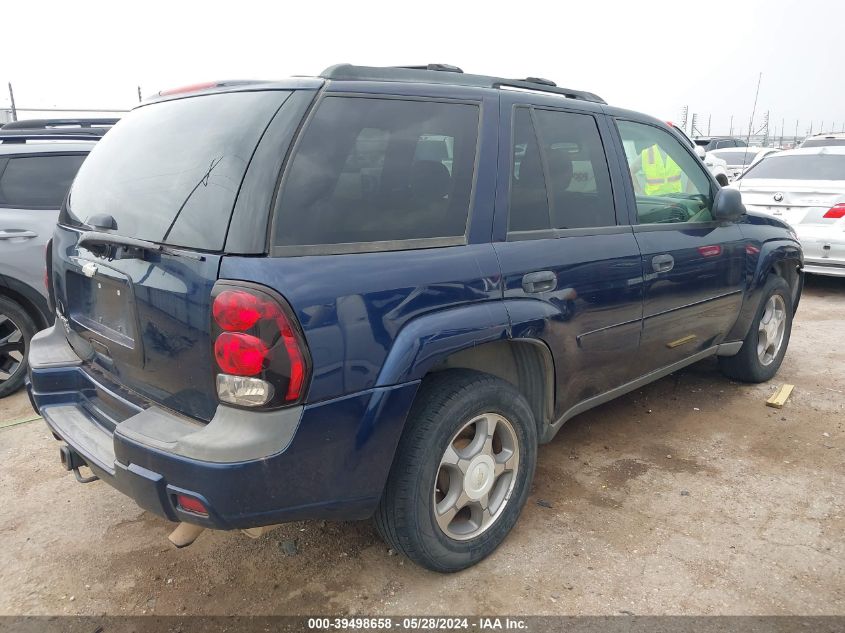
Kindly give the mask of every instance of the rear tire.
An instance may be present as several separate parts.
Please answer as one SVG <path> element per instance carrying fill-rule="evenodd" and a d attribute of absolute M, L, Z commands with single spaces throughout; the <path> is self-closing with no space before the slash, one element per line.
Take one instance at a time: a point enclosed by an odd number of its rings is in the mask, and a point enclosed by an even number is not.
<path fill-rule="evenodd" d="M 727 177 L 723 174 L 720 174 L 716 176 L 716 180 L 720 186 L 724 187 L 728 185 L 729 181 Z"/>
<path fill-rule="evenodd" d="M 763 288 L 762 299 L 748 333 L 739 352 L 733 357 L 718 357 L 721 372 L 731 378 L 742 382 L 757 383 L 768 381 L 776 374 L 783 360 L 789 342 L 793 315 L 792 292 L 787 282 L 782 277 L 771 275 Z"/>
<path fill-rule="evenodd" d="M 537 432 L 533 414 L 525 398 L 509 383 L 489 375 L 469 370 L 449 370 L 432 374 L 423 381 L 401 438 L 385 490 L 374 518 L 377 531 L 391 547 L 423 567 L 440 572 L 455 572 L 475 564 L 491 553 L 504 539 L 514 525 L 528 496 L 536 464 Z"/>
<path fill-rule="evenodd" d="M 18 303 L 6 297 L 0 297 L 0 399 L 17 391 L 23 385 L 27 369 L 26 361 L 31 340 L 38 329 L 32 318 L 28 314 Z"/>

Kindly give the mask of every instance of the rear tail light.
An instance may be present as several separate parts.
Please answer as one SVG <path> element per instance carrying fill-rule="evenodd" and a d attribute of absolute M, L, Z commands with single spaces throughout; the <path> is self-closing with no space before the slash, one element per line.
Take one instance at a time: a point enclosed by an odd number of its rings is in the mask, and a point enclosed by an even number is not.
<path fill-rule="evenodd" d="M 286 302 L 272 290 L 252 284 L 229 282 L 218 282 L 212 291 L 212 333 L 215 360 L 217 365 L 215 380 L 219 401 L 239 406 L 272 408 L 299 403 L 304 398 L 310 373 L 310 359 L 305 341 L 292 311 Z"/>
<path fill-rule="evenodd" d="M 839 219 L 845 217 L 845 203 L 839 203 L 832 207 L 824 214 L 823 218 L 832 219 Z"/>

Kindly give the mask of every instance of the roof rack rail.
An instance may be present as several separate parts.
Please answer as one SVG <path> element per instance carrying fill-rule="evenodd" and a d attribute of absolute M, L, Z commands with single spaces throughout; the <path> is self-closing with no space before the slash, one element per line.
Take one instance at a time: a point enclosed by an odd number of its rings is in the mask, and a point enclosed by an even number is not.
<path fill-rule="evenodd" d="M 464 72 L 460 67 L 447 64 L 431 63 L 433 64 L 421 65 L 397 66 L 394 68 L 400 68 L 418 70 L 423 70 L 443 72 L 449 72 L 462 73 Z"/>
<path fill-rule="evenodd" d="M 114 118 L 63 118 L 61 119 L 33 119 L 10 122 L 0 127 L 0 142 L 5 144 L 12 143 L 25 143 L 29 140 L 74 140 L 87 141 L 98 140 L 120 119 Z"/>
<path fill-rule="evenodd" d="M 118 122 L 119 118 L 57 118 L 55 119 L 33 119 L 23 120 L 7 123 L 0 127 L 4 132 L 10 130 L 48 130 L 52 131 L 61 130 L 70 130 L 78 132 L 82 129 L 86 130 L 112 126 Z"/>
<path fill-rule="evenodd" d="M 326 69 L 319 75 L 326 80 L 417 82 L 492 88 L 506 88 L 553 93 L 569 98 L 604 104 L 605 101 L 593 93 L 559 87 L 551 80 L 533 77 L 522 79 L 509 79 L 482 75 L 466 74 L 459 67 L 442 64 L 429 64 L 424 66 L 380 67 L 357 66 L 349 64 L 337 64 Z"/>

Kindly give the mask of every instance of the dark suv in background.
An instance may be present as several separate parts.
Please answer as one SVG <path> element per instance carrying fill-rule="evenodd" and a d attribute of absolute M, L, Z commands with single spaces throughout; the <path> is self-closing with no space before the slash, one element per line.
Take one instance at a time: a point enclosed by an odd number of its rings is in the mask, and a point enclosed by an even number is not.
<path fill-rule="evenodd" d="M 26 355 L 30 340 L 36 331 L 53 323 L 53 313 L 48 305 L 46 284 L 45 249 L 54 229 L 59 211 L 78 168 L 94 144 L 117 119 L 31 119 L 6 124 L 0 128 L 0 399 L 22 387 L 26 374 Z"/>
<path fill-rule="evenodd" d="M 515 80 L 465 74 L 455 67 L 376 68 L 339 65 L 318 76 L 267 83 L 223 83 L 164 94 L 139 106 L 111 130 L 84 162 L 61 214 L 51 250 L 56 325 L 35 337 L 30 357 L 31 400 L 62 444 L 63 461 L 80 479 L 82 466 L 163 518 L 216 529 L 253 528 L 302 519 L 360 519 L 371 517 L 390 546 L 433 570 L 453 572 L 489 555 L 512 528 L 529 493 L 540 443 L 550 441 L 567 419 L 711 355 L 732 378 L 756 382 L 771 379 L 783 359 L 801 287 L 802 251 L 791 228 L 775 219 L 745 213 L 738 191 L 720 189 L 690 148 L 658 119 L 607 106 L 599 97 L 539 79 Z M 659 178 L 652 161 L 678 169 Z"/>

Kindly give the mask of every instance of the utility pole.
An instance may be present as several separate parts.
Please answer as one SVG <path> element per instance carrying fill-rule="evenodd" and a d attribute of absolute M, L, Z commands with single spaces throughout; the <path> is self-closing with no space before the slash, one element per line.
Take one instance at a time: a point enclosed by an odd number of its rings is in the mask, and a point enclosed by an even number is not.
<path fill-rule="evenodd" d="M 779 147 L 783 147 L 783 139 L 785 123 L 785 118 L 786 117 L 782 118 L 782 123 L 781 130 Z"/>
<path fill-rule="evenodd" d="M 697 121 L 698 117 L 697 113 L 693 113 L 692 116 L 692 121 L 691 125 L 690 136 L 694 137 L 697 132 L 700 136 L 700 133 L 697 129 Z"/>
<path fill-rule="evenodd" d="M 12 121 L 17 121 L 17 112 L 12 85 L 10 81 L 8 84 L 8 88 L 11 106 L 11 113 Z"/>
<path fill-rule="evenodd" d="M 733 123 L 734 115 L 731 115 L 730 120 L 729 136 L 733 136 Z"/>
<path fill-rule="evenodd" d="M 687 134 L 688 111 L 688 105 L 686 105 L 682 108 L 681 117 L 681 129 Z"/>
<path fill-rule="evenodd" d="M 139 86 L 137 86 L 137 94 L 139 103 L 142 102 L 142 96 L 141 87 Z"/>
<path fill-rule="evenodd" d="M 708 115 L 708 121 L 707 136 L 710 136 L 711 134 L 711 126 L 712 114 Z"/>
<path fill-rule="evenodd" d="M 800 120 L 796 119 L 795 129 L 795 133 L 793 141 L 793 147 L 797 144 L 799 121 Z"/>

